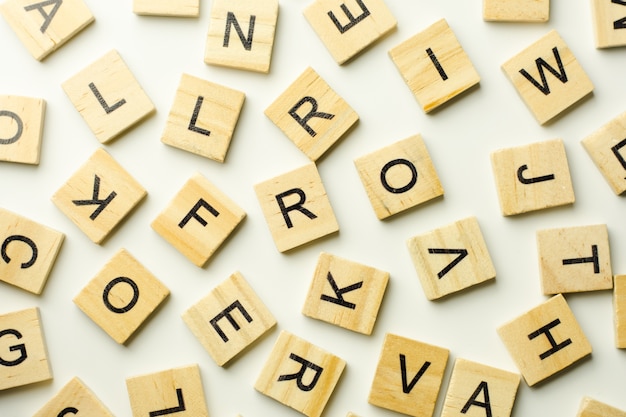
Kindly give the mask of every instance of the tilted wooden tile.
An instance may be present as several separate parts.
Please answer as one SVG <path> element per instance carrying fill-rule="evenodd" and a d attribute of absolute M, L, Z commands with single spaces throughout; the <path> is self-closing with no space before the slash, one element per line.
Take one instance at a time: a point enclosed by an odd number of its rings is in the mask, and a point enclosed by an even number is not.
<path fill-rule="evenodd" d="M 385 338 L 369 396 L 368 402 L 376 406 L 412 416 L 428 417 L 432 416 L 440 389 L 447 364 L 449 353 L 447 349 L 388 333 Z"/>
<path fill-rule="evenodd" d="M 94 134 L 101 143 L 106 143 L 117 137 L 155 112 L 155 107 L 117 51 L 112 50 L 63 83 L 62 87 L 68 97 Z"/>
<path fill-rule="evenodd" d="M 254 386 L 256 390 L 269 397 L 274 399 L 287 406 L 292 408 L 309 417 L 319 417 L 322 413 L 337 384 L 346 364 L 344 360 L 284 330 L 279 336 Z"/>
<path fill-rule="evenodd" d="M 269 310 L 240 273 L 236 272 L 216 287 L 206 296 L 187 310 L 182 317 L 189 328 L 219 366 L 223 366 L 276 325 L 276 321 Z"/>
<path fill-rule="evenodd" d="M 153 229 L 193 263 L 201 268 L 233 232 L 247 214 L 226 195 L 198 172 L 188 180 L 168 205 L 151 224 Z"/>
<path fill-rule="evenodd" d="M 133 12 L 138 15 L 161 16 L 186 17 L 198 17 L 200 10 L 200 0 L 133 0 Z"/>
<path fill-rule="evenodd" d="M 626 411 L 621 410 L 609 405 L 588 397 L 584 397 L 581 402 L 577 417 L 626 417 Z"/>
<path fill-rule="evenodd" d="M 381 220 L 444 195 L 444 191 L 434 166 L 421 135 L 418 134 L 358 158 L 354 162 L 371 204 L 377 216 Z"/>
<path fill-rule="evenodd" d="M 115 417 L 107 408 L 83 382 L 79 378 L 74 377 L 49 401 L 32 417 L 42 417 L 79 415 L 83 414 L 92 417 Z"/>
<path fill-rule="evenodd" d="M 165 299 L 170 294 L 169 290 L 125 249 L 120 249 L 104 266 L 97 274 L 80 292 L 72 301 L 94 322 L 119 344 L 124 344 L 139 328 Z"/>
<path fill-rule="evenodd" d="M 44 337 L 42 330 L 39 310 L 37 307 L 0 315 L 0 391 L 7 389 L 26 385 L 51 379 L 52 375 L 48 359 Z"/>
<path fill-rule="evenodd" d="M 317 169 L 313 162 L 302 167 L 258 184 L 254 188 L 276 246 L 281 253 L 330 234 L 337 232 L 339 227 Z"/>
<path fill-rule="evenodd" d="M 614 277 L 613 300 L 614 320 L 615 342 L 615 346 L 622 349 L 626 347 L 626 275 L 617 275 Z"/>
<path fill-rule="evenodd" d="M 389 54 L 400 73 L 422 108 L 424 112 L 428 113 L 480 82 L 480 77 L 445 19 L 441 19 L 424 30 L 391 49 Z"/>
<path fill-rule="evenodd" d="M 308 67 L 265 111 L 265 115 L 311 160 L 315 161 L 327 152 L 359 119 L 357 114 L 342 97 L 337 94 L 312 68 Z"/>
<path fill-rule="evenodd" d="M 595 40 L 596 48 L 605 48 L 625 46 L 626 44 L 626 7 L 626 1 L 622 0 L 591 0 Z"/>
<path fill-rule="evenodd" d="M 16 34 L 20 40 L 35 59 L 42 60 L 52 52 L 56 50 L 94 21 L 94 17 L 83 0 L 6 0 L 0 7 L 0 12 Z"/>
<path fill-rule="evenodd" d="M 212 7 L 204 58 L 206 64 L 216 65 L 264 73 L 269 73 L 277 21 L 279 6 L 278 0 L 239 0 L 234 3 L 228 0 L 214 0 Z"/>
<path fill-rule="evenodd" d="M 582 99 L 593 91 L 593 84 L 586 74 L 568 46 L 556 31 L 553 30 L 510 59 L 502 65 L 502 69 L 510 80 L 520 96 L 539 123 L 543 125 Z"/>
<path fill-rule="evenodd" d="M 532 386 L 563 370 L 591 353 L 592 349 L 562 294 L 553 297 L 527 312 L 496 329 L 499 335 L 528 385 Z"/>
<path fill-rule="evenodd" d="M 469 217 L 451 224 L 411 238 L 407 242 L 407 246 L 426 296 L 430 301 L 495 278 L 496 273 L 476 218 Z"/>
<path fill-rule="evenodd" d="M 491 161 L 502 214 L 507 216 L 571 204 L 576 201 L 566 154 L 564 144 L 561 138 L 522 146 L 498 150 L 491 154 Z"/>
<path fill-rule="evenodd" d="M 337 63 L 343 64 L 392 31 L 396 29 L 397 22 L 383 0 L 314 0 L 302 13 Z"/>
<path fill-rule="evenodd" d="M 550 0 L 483 0 L 483 20 L 488 21 L 513 22 L 545 22 L 549 20 L 550 12 Z"/>
<path fill-rule="evenodd" d="M 390 273 L 327 253 L 321 253 L 313 277 L 302 312 L 306 316 L 320 320 L 357 332 L 370 335 L 373 329 L 389 278 Z"/>
<path fill-rule="evenodd" d="M 1 257 L 0 264 L 0 280 L 18 287 L 35 294 L 41 294 L 64 240 L 64 234 L 41 224 L 4 209 L 0 208 L 0 253 Z"/>
<path fill-rule="evenodd" d="M 38 165 L 40 160 L 40 152 L 43 133 L 46 103 L 43 99 L 15 96 L 0 96 L 0 161 Z"/>
<path fill-rule="evenodd" d="M 98 149 L 66 182 L 52 197 L 53 203 L 94 242 L 100 244 L 114 229 L 137 205 L 147 194 L 146 190 L 120 165 L 103 149 Z"/>

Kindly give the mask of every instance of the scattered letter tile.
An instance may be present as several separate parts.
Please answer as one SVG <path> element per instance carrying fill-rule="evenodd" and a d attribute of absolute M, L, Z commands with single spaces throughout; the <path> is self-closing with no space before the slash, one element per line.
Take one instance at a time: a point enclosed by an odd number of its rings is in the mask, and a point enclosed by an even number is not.
<path fill-rule="evenodd" d="M 38 165 L 40 160 L 40 152 L 44 123 L 45 107 L 46 103 L 43 99 L 14 96 L 0 96 L 0 161 Z"/>
<path fill-rule="evenodd" d="M 626 417 L 626 411 L 621 410 L 591 398 L 585 397 L 582 401 L 578 412 L 577 417 Z"/>
<path fill-rule="evenodd" d="M 84 414 L 90 417 L 114 417 L 113 415 L 85 384 L 79 378 L 74 377 L 47 403 L 32 417 L 68 416 Z"/>
<path fill-rule="evenodd" d="M 625 46 L 626 44 L 626 15 L 626 2 L 619 0 L 612 1 L 610 0 L 591 0 L 595 40 L 597 48 L 605 48 Z"/>
<path fill-rule="evenodd" d="M 616 275 L 614 278 L 613 301 L 614 315 L 615 343 L 616 347 L 622 349 L 626 348 L 626 275 Z"/>
<path fill-rule="evenodd" d="M 138 15 L 161 16 L 184 17 L 198 17 L 200 9 L 200 0 L 133 0 L 133 12 Z"/>
<path fill-rule="evenodd" d="M 550 0 L 483 0 L 483 19 L 487 21 L 512 22 L 545 22 L 549 20 L 550 10 Z"/>

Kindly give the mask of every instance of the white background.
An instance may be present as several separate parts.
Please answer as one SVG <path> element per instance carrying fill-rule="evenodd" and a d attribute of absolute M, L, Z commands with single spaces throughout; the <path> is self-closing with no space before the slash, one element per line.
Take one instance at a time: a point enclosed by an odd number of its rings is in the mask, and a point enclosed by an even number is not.
<path fill-rule="evenodd" d="M 0 163 L 0 206 L 66 233 L 66 239 L 42 295 L 36 296 L 5 284 L 0 285 L 0 314 L 39 306 L 54 377 L 53 381 L 0 392 L 1 417 L 30 417 L 74 376 L 79 376 L 117 416 L 131 416 L 125 378 L 196 363 L 200 366 L 209 412 L 212 416 L 295 416 L 299 414 L 252 389 L 279 332 L 285 329 L 347 360 L 347 367 L 326 409 L 326 416 L 344 416 L 349 410 L 365 417 L 397 415 L 366 403 L 385 333 L 389 332 L 450 349 L 451 354 L 435 414 L 440 413 L 454 358 L 464 358 L 512 371 L 517 369 L 497 334 L 495 328 L 547 300 L 540 290 L 535 234 L 538 229 L 607 223 L 614 274 L 626 273 L 623 197 L 615 196 L 582 147 L 580 140 L 625 110 L 624 49 L 597 50 L 594 46 L 590 3 L 586 0 L 553 1 L 550 20 L 543 24 L 484 23 L 481 0 L 386 0 L 399 28 L 344 67 L 337 65 L 301 14 L 308 1 L 281 0 L 271 72 L 267 75 L 204 65 L 203 58 L 211 2 L 203 0 L 197 20 L 134 16 L 130 0 L 86 0 L 97 21 L 41 63 L 33 59 L 4 21 L 0 20 L 0 93 L 44 98 L 48 102 L 40 166 Z M 104 148 L 147 189 L 149 195 L 102 247 L 94 244 L 51 203 L 50 197 L 100 145 L 61 89 L 61 83 L 112 49 L 117 49 L 158 109 L 155 115 Z M 308 66 L 312 66 L 360 115 L 360 123 L 317 165 L 340 226 L 339 234 L 285 254 L 277 252 L 253 190 L 253 185 L 306 164 L 308 160 L 262 112 Z M 613 346 L 612 291 L 567 295 L 567 300 L 594 349 L 592 357 L 534 389 L 521 382 L 513 416 L 574 416 L 585 394 L 625 410 L 624 381 L 626 354 Z M 72 299 L 121 247 L 126 248 L 171 289 L 171 296 L 126 346 L 119 346 L 73 304 Z M 241 271 L 278 320 L 277 327 L 225 369 L 217 366 L 182 321 L 181 314 L 236 270 Z M 500 65 L 553 28 L 560 33 L 594 83 L 595 93 L 549 126 L 539 126 L 501 70 Z M 555 138 L 564 139 L 576 196 L 575 205 L 508 218 L 501 216 L 489 159 L 491 151 Z M 497 272 L 496 281 L 435 302 L 426 301 L 405 244 L 408 238 L 469 216 L 477 216 Z M 445 17 L 481 76 L 480 86 L 433 114 L 425 116 L 386 52 L 439 19 Z M 247 218 L 204 269 L 194 266 L 148 226 L 192 174 L 200 171 L 246 211 Z M 244 91 L 247 98 L 224 165 L 162 144 L 160 138 L 182 72 Z M 422 133 L 445 190 L 444 198 L 383 222 L 376 219 L 352 160 L 416 133 Z M 388 271 L 391 277 L 372 336 L 363 336 L 299 314 L 321 250 Z"/>

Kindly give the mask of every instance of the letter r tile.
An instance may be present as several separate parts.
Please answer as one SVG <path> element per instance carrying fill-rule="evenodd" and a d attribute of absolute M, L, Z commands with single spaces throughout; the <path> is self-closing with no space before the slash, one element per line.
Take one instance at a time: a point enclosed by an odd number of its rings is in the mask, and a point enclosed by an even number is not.
<path fill-rule="evenodd" d="M 584 397 L 582 400 L 576 417 L 626 417 L 626 411 L 617 408 L 594 399 L 589 397 Z"/>
<path fill-rule="evenodd" d="M 69 417 L 82 414 L 88 415 L 91 417 L 115 417 L 84 383 L 79 378 L 74 377 L 50 400 L 32 417 L 45 417 L 56 416 Z M 63 410 L 69 411 L 64 414 L 59 412 Z"/>
<path fill-rule="evenodd" d="M 43 99 L 15 96 L 0 96 L 0 161 L 38 165 L 40 160 L 40 152 L 43 133 L 46 103 Z"/>

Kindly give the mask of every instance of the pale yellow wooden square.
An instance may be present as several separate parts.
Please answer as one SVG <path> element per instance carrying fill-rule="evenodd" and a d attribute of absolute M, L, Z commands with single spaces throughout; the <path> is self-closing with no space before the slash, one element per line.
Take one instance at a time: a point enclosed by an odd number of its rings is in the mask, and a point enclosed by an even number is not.
<path fill-rule="evenodd" d="M 480 77 L 445 19 L 441 19 L 424 30 L 391 49 L 389 55 L 425 113 L 429 112 L 476 85 L 480 82 Z"/>
<path fill-rule="evenodd" d="M 537 231 L 536 237 L 539 259 L 542 291 L 546 295 L 563 293 L 605 290 L 613 288 L 613 277 L 612 273 L 608 232 L 605 224 L 551 229 Z"/>
<path fill-rule="evenodd" d="M 621 410 L 609 405 L 588 397 L 584 397 L 581 402 L 577 417 L 626 417 L 626 411 Z"/>
<path fill-rule="evenodd" d="M 83 382 L 79 378 L 74 377 L 49 401 L 32 417 L 42 417 L 80 415 L 82 414 L 91 417 L 115 417 L 107 408 Z"/>
<path fill-rule="evenodd" d="M 155 112 L 155 107 L 117 51 L 112 50 L 63 83 L 62 87 L 68 97 L 94 134 L 101 143 L 106 143 L 117 137 Z"/>
<path fill-rule="evenodd" d="M 373 329 L 389 278 L 390 273 L 327 253 L 321 253 L 313 277 L 302 312 L 306 316 L 320 320 L 357 332 L 370 335 Z"/>
<path fill-rule="evenodd" d="M 513 22 L 545 22 L 549 20 L 550 12 L 550 0 L 483 0 L 483 20 L 488 21 Z"/>
<path fill-rule="evenodd" d="M 575 203 L 575 196 L 573 188 L 564 144 L 561 138 L 522 146 L 498 150 L 491 153 L 491 161 L 502 214 L 508 216 Z"/>
<path fill-rule="evenodd" d="M 111 258 L 97 274 L 80 292 L 72 301 L 92 320 L 119 344 L 124 344 L 139 328 L 165 299 L 169 294 L 169 290 L 125 249 L 121 249 Z"/>
<path fill-rule="evenodd" d="M 0 391 L 7 389 L 43 381 L 50 380 L 52 376 L 42 329 L 39 310 L 37 307 L 0 315 Z"/>
<path fill-rule="evenodd" d="M 626 3 L 622 0 L 591 0 L 593 21 L 594 28 L 595 42 L 597 48 L 605 48 L 626 46 Z"/>
<path fill-rule="evenodd" d="M 314 0 L 302 13 L 337 63 L 342 65 L 363 51 L 371 45 L 389 33 L 396 29 L 397 22 L 383 0 Z"/>
<path fill-rule="evenodd" d="M 182 317 L 189 328 L 219 366 L 223 366 L 276 325 L 276 321 L 272 314 L 245 279 L 240 272 L 236 272 L 216 287 L 206 296 L 187 310 Z"/>
<path fill-rule="evenodd" d="M 322 413 L 337 384 L 346 364 L 344 360 L 284 330 L 279 336 L 254 386 L 256 390 L 309 417 L 319 417 Z"/>
<path fill-rule="evenodd" d="M 379 407 L 412 416 L 431 417 L 434 411 L 448 360 L 449 350 L 444 348 L 388 333 L 385 338 L 368 399 L 369 403 Z"/>
<path fill-rule="evenodd" d="M 42 60 L 52 52 L 56 50 L 94 21 L 94 17 L 83 0 L 6 0 L 0 7 L 0 11 L 20 40 L 35 59 Z"/>
<path fill-rule="evenodd" d="M 162 143 L 220 162 L 224 162 L 245 98 L 245 93 L 183 73 L 161 139 Z"/>
<path fill-rule="evenodd" d="M 150 374 L 127 378 L 126 384 L 131 406 L 133 417 L 141 417 L 174 414 L 178 417 L 209 417 L 206 404 L 201 376 L 198 364 L 183 367 L 166 370 Z"/>
<path fill-rule="evenodd" d="M 264 73 L 269 73 L 277 21 L 279 6 L 278 0 L 239 0 L 235 2 L 227 0 L 213 0 L 204 58 L 206 64 L 222 66 Z"/>
<path fill-rule="evenodd" d="M 553 297 L 527 312 L 496 329 L 499 335 L 528 385 L 532 386 L 568 367 L 591 353 L 592 349 L 562 294 Z"/>
<path fill-rule="evenodd" d="M 198 17 L 200 10 L 200 0 L 133 0 L 133 12 L 138 15 L 161 16 L 184 17 Z"/>
<path fill-rule="evenodd" d="M 64 234 L 41 224 L 4 209 L 0 208 L 0 253 L 1 257 L 0 264 L 0 280 L 18 287 L 35 294 L 41 294 L 62 244 L 64 240 Z"/>
<path fill-rule="evenodd" d="M 0 96 L 0 161 L 38 165 L 40 160 L 40 151 L 44 125 L 45 107 L 46 103 L 43 99 L 15 96 Z"/>
<path fill-rule="evenodd" d="M 157 217 L 151 224 L 153 229 L 193 263 L 201 268 L 233 232 L 247 214 L 226 195 L 202 175 L 198 173 L 192 176 L 175 196 L 170 203 Z"/>
<path fill-rule="evenodd" d="M 382 220 L 413 207 L 442 196 L 444 191 L 434 166 L 421 135 L 418 134 L 358 158 L 354 162 L 373 208 L 378 218 Z"/>
<path fill-rule="evenodd" d="M 593 84 L 586 74 L 565 42 L 556 31 L 554 29 L 503 64 L 502 68 L 524 102 L 540 124 L 544 124 L 563 112 L 593 91 Z"/>
<path fill-rule="evenodd" d="M 613 299 L 615 341 L 615 347 L 622 349 L 626 348 L 626 275 L 616 275 L 614 278 Z"/>
<path fill-rule="evenodd" d="M 103 149 L 98 149 L 66 182 L 52 197 L 53 203 L 94 242 L 100 244 L 113 230 L 137 205 L 147 194 L 146 190 L 120 165 Z"/>
<path fill-rule="evenodd" d="M 476 218 L 469 217 L 412 238 L 407 241 L 407 246 L 426 296 L 430 300 L 434 300 L 495 278 L 496 273 Z"/>

